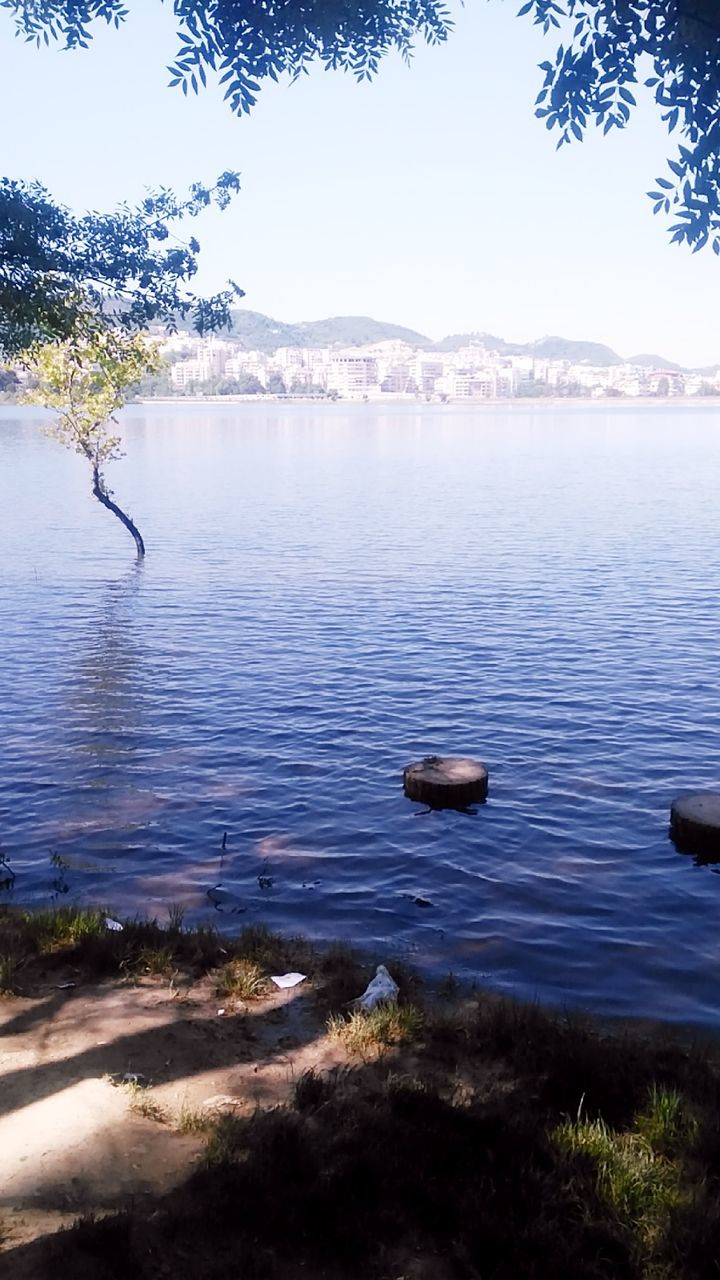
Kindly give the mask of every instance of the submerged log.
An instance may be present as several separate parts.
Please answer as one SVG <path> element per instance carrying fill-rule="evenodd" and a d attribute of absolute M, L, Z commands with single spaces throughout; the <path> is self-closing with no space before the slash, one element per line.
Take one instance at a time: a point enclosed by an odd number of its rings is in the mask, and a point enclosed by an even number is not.
<path fill-rule="evenodd" d="M 697 852 L 720 857 L 720 793 L 707 791 L 681 795 L 674 800 L 671 809 L 671 835 L 679 847 L 690 852 Z"/>
<path fill-rule="evenodd" d="M 486 799 L 488 788 L 488 771 L 486 766 L 479 761 L 467 758 L 429 756 L 406 767 L 403 774 L 404 793 L 408 798 L 424 803 L 433 808 L 452 808 L 461 809 Z"/>

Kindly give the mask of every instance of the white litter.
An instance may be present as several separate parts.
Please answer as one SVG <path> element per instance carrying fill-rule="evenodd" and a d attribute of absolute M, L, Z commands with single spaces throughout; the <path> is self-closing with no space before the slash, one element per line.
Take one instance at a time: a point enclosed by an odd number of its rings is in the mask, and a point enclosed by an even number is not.
<path fill-rule="evenodd" d="M 368 985 L 364 993 L 353 1003 L 358 1007 L 368 1011 L 372 1010 L 382 1003 L 390 1003 L 396 1001 L 400 989 L 384 965 L 380 964 L 377 968 L 375 976 Z"/>
<path fill-rule="evenodd" d="M 291 972 L 286 974 L 277 976 L 271 976 L 271 981 L 279 988 L 284 989 L 293 987 L 305 980 L 306 975 L 295 972 Z"/>
<path fill-rule="evenodd" d="M 217 1015 L 222 1017 L 225 1013 L 225 1008 L 223 1007 L 224 1008 L 219 1008 L 217 1011 Z"/>
<path fill-rule="evenodd" d="M 105 917 L 104 923 L 107 930 L 116 932 L 123 931 L 123 925 L 119 922 L 109 917 Z"/>

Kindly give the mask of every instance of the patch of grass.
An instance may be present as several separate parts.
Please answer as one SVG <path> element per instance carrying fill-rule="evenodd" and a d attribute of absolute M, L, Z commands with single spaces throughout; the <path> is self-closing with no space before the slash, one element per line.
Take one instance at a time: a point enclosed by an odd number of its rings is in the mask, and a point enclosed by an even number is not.
<path fill-rule="evenodd" d="M 133 1082 L 129 1082 L 122 1085 L 129 1097 L 129 1107 L 133 1114 L 160 1124 L 166 1124 L 168 1120 L 168 1115 L 165 1109 L 159 1104 L 146 1087 Z"/>
<path fill-rule="evenodd" d="M 137 974 L 141 974 L 157 976 L 169 976 L 174 970 L 173 948 L 167 944 L 166 946 L 144 946 L 132 963 L 132 971 Z"/>
<path fill-rule="evenodd" d="M 655 1151 L 646 1137 L 637 1132 L 616 1132 L 601 1119 L 589 1120 L 576 1119 L 557 1126 L 552 1136 L 559 1151 L 570 1157 L 591 1162 L 597 1194 L 632 1240 L 635 1253 L 644 1270 L 659 1260 L 664 1248 L 672 1217 L 687 1201 L 679 1166 Z"/>
<path fill-rule="evenodd" d="M 295 1084 L 293 1094 L 294 1105 L 298 1112 L 302 1113 L 314 1111 L 323 1105 L 332 1095 L 335 1089 L 335 1082 L 326 1075 L 321 1074 L 310 1068 L 301 1074 Z"/>
<path fill-rule="evenodd" d="M 70 906 L 50 908 L 24 913 L 29 930 L 34 937 L 41 952 L 56 950 L 63 947 L 76 945 L 90 938 L 106 937 L 108 933 L 105 923 L 106 912 L 98 909 Z"/>
<path fill-rule="evenodd" d="M 183 1103 L 175 1119 L 175 1128 L 178 1133 L 186 1135 L 206 1132 L 212 1128 L 215 1120 L 204 1108 L 191 1108 L 188 1103 Z"/>
<path fill-rule="evenodd" d="M 170 904 L 168 907 L 168 919 L 167 928 L 169 933 L 181 933 L 186 912 L 184 907 L 180 904 Z"/>
<path fill-rule="evenodd" d="M 448 972 L 439 984 L 437 988 L 437 994 L 443 1000 L 455 1000 L 458 996 L 461 990 L 459 981 L 453 972 Z"/>
<path fill-rule="evenodd" d="M 21 961 L 19 956 L 13 951 L 0 952 L 0 997 L 13 995 L 17 993 L 16 980 Z"/>
<path fill-rule="evenodd" d="M 382 1004 L 370 1011 L 355 1010 L 346 1015 L 330 1015 L 327 1025 L 331 1036 L 342 1044 L 349 1053 L 364 1055 L 371 1051 L 408 1043 L 415 1038 L 423 1025 L 424 1017 L 422 1012 L 416 1005 Z"/>
<path fill-rule="evenodd" d="M 660 1087 L 654 1082 L 650 1088 L 647 1103 L 635 1118 L 635 1127 L 655 1153 L 672 1157 L 693 1147 L 698 1135 L 698 1123 L 681 1095 L 676 1089 Z"/>
<path fill-rule="evenodd" d="M 235 942 L 235 950 L 238 955 L 246 959 L 271 968 L 288 943 L 262 923 L 243 926 Z"/>
<path fill-rule="evenodd" d="M 229 1113 L 223 1113 L 213 1121 L 208 1141 L 203 1156 L 203 1163 L 207 1166 L 219 1165 L 231 1163 L 236 1159 L 242 1146 L 243 1140 L 249 1121 L 241 1119 Z"/>
<path fill-rule="evenodd" d="M 320 950 L 315 958 L 312 972 L 316 982 L 319 1004 L 328 1014 L 339 1011 L 362 993 L 367 985 L 370 974 L 369 968 L 353 950 L 344 944 L 336 943 Z"/>
<path fill-rule="evenodd" d="M 269 986 L 268 980 L 259 964 L 255 960 L 241 958 L 228 961 L 216 974 L 216 992 L 218 997 L 226 999 L 250 1000 L 259 998 L 267 993 Z"/>

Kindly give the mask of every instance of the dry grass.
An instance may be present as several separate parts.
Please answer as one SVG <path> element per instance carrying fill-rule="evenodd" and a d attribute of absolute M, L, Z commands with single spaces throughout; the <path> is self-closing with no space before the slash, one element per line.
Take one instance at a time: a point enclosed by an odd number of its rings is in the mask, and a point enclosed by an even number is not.
<path fill-rule="evenodd" d="M 349 1053 L 363 1055 L 390 1047 L 406 1044 L 414 1040 L 423 1026 L 424 1018 L 422 1011 L 416 1005 L 390 1003 L 379 1006 L 371 1011 L 355 1010 L 346 1015 L 341 1014 L 331 1015 L 327 1024 L 330 1035 L 342 1044 Z"/>
<path fill-rule="evenodd" d="M 260 965 L 255 960 L 243 958 L 230 961 L 221 967 L 216 976 L 216 993 L 220 999 L 231 999 L 247 1001 L 257 999 L 268 993 L 269 982 Z"/>
<path fill-rule="evenodd" d="M 0 952 L 0 997 L 11 996 L 17 994 L 17 975 L 21 964 L 20 957 L 13 951 Z"/>
<path fill-rule="evenodd" d="M 188 1104 L 184 1102 L 176 1116 L 174 1126 L 177 1132 L 184 1135 L 204 1133 L 212 1129 L 215 1119 L 201 1108 L 193 1108 Z"/>
<path fill-rule="evenodd" d="M 170 945 L 160 946 L 143 946 L 139 953 L 132 963 L 132 972 L 137 975 L 144 975 L 169 977 L 175 969 L 173 950 Z"/>
<path fill-rule="evenodd" d="M 91 1220 L 38 1244 L 26 1259 L 34 1280 L 54 1280 L 59 1273 L 104 1280 L 127 1276 L 155 1280 L 159 1260 L 174 1280 L 242 1276 L 252 1280 L 283 1280 L 290 1275 L 366 1280 L 419 1276 L 442 1280 L 712 1280 L 720 1257 L 720 1073 L 713 1058 L 700 1049 L 644 1035 L 612 1034 L 581 1019 L 552 1016 L 533 1006 L 460 992 L 454 1005 L 446 989 L 440 1011 L 423 1016 L 414 1003 L 333 1018 L 336 1034 L 366 1061 L 329 1075 L 308 1071 L 297 1080 L 290 1105 L 213 1118 L 185 1106 L 173 1122 L 179 1132 L 209 1131 L 204 1157 L 184 1186 L 101 1220 Z M 328 961 L 314 957 L 314 980 L 326 994 L 356 996 L 367 982 L 368 965 L 340 949 Z M 254 931 L 230 957 L 263 967 L 279 945 L 271 934 Z"/>
<path fill-rule="evenodd" d="M 160 1124 L 167 1124 L 169 1119 L 167 1111 L 154 1098 L 148 1088 L 133 1082 L 128 1082 L 120 1086 L 127 1092 L 129 1099 L 129 1108 L 133 1114 Z"/>

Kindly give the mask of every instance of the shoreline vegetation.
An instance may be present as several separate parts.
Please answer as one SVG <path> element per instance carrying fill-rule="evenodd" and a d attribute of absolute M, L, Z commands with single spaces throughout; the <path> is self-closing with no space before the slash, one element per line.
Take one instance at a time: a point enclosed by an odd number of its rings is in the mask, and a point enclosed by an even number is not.
<path fill-rule="evenodd" d="M 671 1027 L 617 1026 L 517 1002 L 446 979 L 430 985 L 402 963 L 331 945 L 320 947 L 252 925 L 230 938 L 207 926 L 185 927 L 181 909 L 171 907 L 167 922 L 116 919 L 102 910 L 68 907 L 35 910 L 0 909 L 1 1138 L 5 1186 L 0 1218 L 0 1275 L 37 1280 L 62 1274 L 104 1280 L 137 1277 L 351 1280 L 534 1280 L 715 1278 L 720 1252 L 720 1049 Z M 400 987 L 398 1002 L 366 1013 L 354 1004 L 383 959 Z M 291 969 L 307 976 L 299 985 L 280 991 L 270 979 Z"/>

